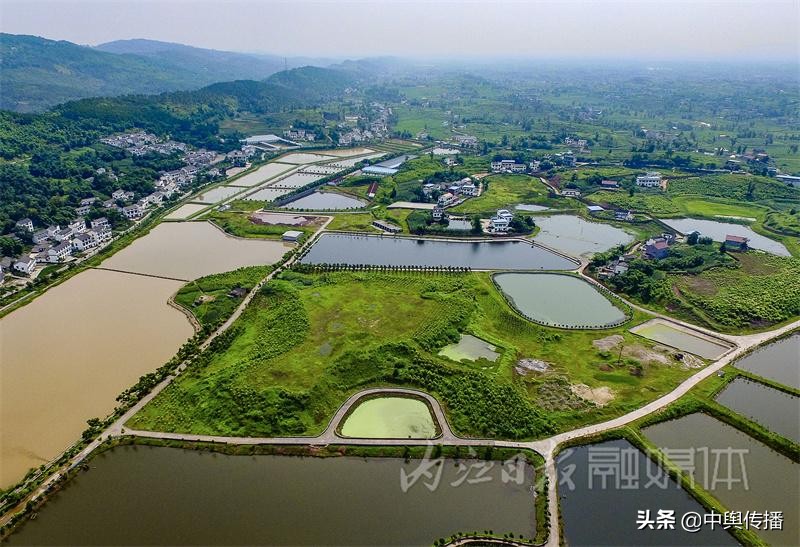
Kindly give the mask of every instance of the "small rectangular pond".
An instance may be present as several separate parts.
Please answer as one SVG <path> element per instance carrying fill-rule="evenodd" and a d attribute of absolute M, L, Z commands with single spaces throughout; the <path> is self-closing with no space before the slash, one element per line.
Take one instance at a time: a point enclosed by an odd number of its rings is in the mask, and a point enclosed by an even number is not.
<path fill-rule="evenodd" d="M 716 360 L 729 351 L 732 346 L 721 340 L 710 337 L 698 331 L 694 331 L 679 325 L 657 318 L 630 329 L 630 332 L 651 340 L 697 355 L 706 359 Z"/>
<path fill-rule="evenodd" d="M 718 242 L 724 241 L 727 235 L 735 235 L 749 238 L 748 247 L 761 250 L 780 256 L 790 256 L 789 252 L 783 244 L 779 242 L 758 234 L 748 226 L 740 224 L 692 218 L 679 218 L 677 219 L 658 219 L 663 223 L 683 234 L 687 234 L 696 230 L 700 232 L 702 236 L 707 236 Z"/>
<path fill-rule="evenodd" d="M 601 545 L 624 546 L 663 545 L 736 545 L 734 538 L 719 528 L 712 530 L 702 527 L 698 533 L 690 533 L 681 529 L 679 521 L 673 530 L 638 529 L 637 522 L 638 511 L 650 511 L 652 519 L 661 510 L 673 510 L 678 517 L 689 511 L 705 514 L 704 508 L 646 456 L 627 441 L 614 440 L 565 450 L 557 457 L 558 488 L 564 539 L 568 545 Z"/>
<path fill-rule="evenodd" d="M 303 173 L 293 173 L 287 177 L 276 180 L 270 184 L 270 187 L 296 189 L 307 185 L 324 177 L 322 175 Z"/>
<path fill-rule="evenodd" d="M 272 201 L 291 192 L 291 189 L 286 189 L 266 187 L 253 192 L 253 193 L 248 195 L 243 199 L 254 201 Z"/>
<path fill-rule="evenodd" d="M 301 198 L 290 202 L 282 206 L 283 209 L 321 211 L 333 211 L 340 210 L 359 209 L 364 207 L 366 203 L 358 199 L 335 192 L 319 192 L 317 191 Z"/>
<path fill-rule="evenodd" d="M 523 241 L 452 241 L 418 238 L 387 237 L 349 234 L 326 234 L 320 236 L 300 262 L 308 264 L 366 264 L 388 266 L 433 267 L 468 267 L 480 270 L 536 270 L 571 270 L 577 266 L 574 262 L 550 251 Z"/>
<path fill-rule="evenodd" d="M 207 203 L 209 204 L 216 203 L 244 191 L 243 188 L 231 186 L 220 186 L 207 191 L 190 199 L 193 202 Z"/>
<path fill-rule="evenodd" d="M 720 392 L 716 399 L 721 404 L 774 432 L 796 442 L 800 443 L 800 397 L 795 396 L 743 377 L 737 377 Z"/>
<path fill-rule="evenodd" d="M 401 488 L 401 472 L 408 477 L 418 469 L 419 460 L 351 458 L 347 457 L 313 458 L 270 456 L 230 456 L 200 451 L 139 446 L 116 448 L 91 460 L 90 469 L 44 506 L 36 520 L 26 522 L 9 540 L 12 545 L 427 545 L 457 532 L 490 529 L 532 537 L 535 533 L 532 468 L 522 467 L 521 484 L 502 480 L 500 465 L 494 465 L 483 482 L 460 480 L 464 472 L 450 460 L 432 468 L 430 477 L 422 476 L 404 492 Z M 439 472 L 439 480 L 431 491 L 427 486 Z M 468 467 L 474 462 L 461 460 Z"/>
<path fill-rule="evenodd" d="M 800 390 L 800 333 L 798 333 L 758 349 L 734 363 L 735 367 Z"/>
<path fill-rule="evenodd" d="M 769 543 L 776 545 L 800 545 L 800 528 L 797 524 L 797 517 L 800 513 L 800 465 L 760 443 L 736 429 L 705 414 L 697 413 L 644 428 L 643 432 L 653 443 L 672 454 L 671 461 L 694 476 L 696 482 L 715 495 L 724 506 L 733 511 L 782 511 L 785 519 L 784 530 L 761 531 L 756 532 Z"/>
<path fill-rule="evenodd" d="M 164 218 L 168 220 L 183 220 L 198 212 L 208 208 L 208 205 L 202 204 L 194 204 L 190 203 L 181 206 L 167 214 Z"/>
<path fill-rule="evenodd" d="M 279 163 L 267 163 L 252 172 L 230 181 L 228 184 L 235 186 L 246 187 L 253 187 L 297 167 L 292 165 Z"/>

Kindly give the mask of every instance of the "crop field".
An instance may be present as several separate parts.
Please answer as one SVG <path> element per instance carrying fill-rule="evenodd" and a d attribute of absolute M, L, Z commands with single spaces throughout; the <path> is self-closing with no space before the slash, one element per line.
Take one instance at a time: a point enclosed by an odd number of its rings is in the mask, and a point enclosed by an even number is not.
<path fill-rule="evenodd" d="M 129 427 L 205 434 L 262 435 L 318 434 L 347 395 L 371 385 L 415 386 L 440 398 L 454 427 L 460 434 L 504 438 L 535 438 L 582 423 L 597 421 L 626 412 L 675 387 L 690 371 L 670 355 L 652 361 L 653 346 L 626 331 L 627 327 L 647 319 L 638 313 L 626 326 L 600 331 L 566 331 L 537 326 L 515 314 L 485 274 L 354 272 L 303 273 L 288 271 L 265 286 L 228 333 L 128 423 Z M 497 346 L 501 355 L 495 363 L 486 360 L 454 362 L 437 355 L 438 351 L 467 331 Z M 601 407 L 572 393 L 571 383 L 606 389 L 612 399 Z M 547 372 L 522 374 L 515 370 L 518 359 L 539 359 L 549 364 Z M 625 353 L 595 346 L 593 342 L 613 334 L 625 343 Z"/>

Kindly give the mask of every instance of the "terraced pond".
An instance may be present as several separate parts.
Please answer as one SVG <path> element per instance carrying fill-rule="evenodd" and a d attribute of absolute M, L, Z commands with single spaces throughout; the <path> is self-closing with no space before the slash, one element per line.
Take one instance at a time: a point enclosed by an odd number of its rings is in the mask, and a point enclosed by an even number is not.
<path fill-rule="evenodd" d="M 432 545 L 439 538 L 461 531 L 492 529 L 533 537 L 535 530 L 532 469 L 526 466 L 521 484 L 501 480 L 501 465 L 492 466 L 486 482 L 453 484 L 460 478 L 459 467 L 448 461 L 441 462 L 441 480 L 431 492 L 425 485 L 432 479 L 422 476 L 404 492 L 401 486 L 401 472 L 408 476 L 418 468 L 419 460 L 351 458 L 347 457 L 313 458 L 270 456 L 232 456 L 173 448 L 120 447 L 92 459 L 89 472 L 83 473 L 42 508 L 36 520 L 26 522 L 10 539 L 11 545 Z M 461 460 L 467 467 L 474 462 Z"/>
<path fill-rule="evenodd" d="M 734 538 L 718 527 L 715 531 L 704 527 L 697 533 L 684 532 L 679 525 L 673 530 L 637 529 L 637 511 L 649 509 L 653 518 L 660 509 L 673 510 L 677 516 L 692 510 L 701 514 L 706 511 L 691 495 L 682 489 L 648 458 L 625 440 L 615 440 L 564 450 L 557 459 L 559 497 L 564 538 L 568 545 L 612 545 L 616 546 L 667 545 L 736 545 Z M 601 469 L 596 462 L 610 462 L 615 457 L 619 471 L 619 461 L 628 461 L 626 474 L 607 472 L 614 467 L 605 464 Z"/>
<path fill-rule="evenodd" d="M 735 235 L 749 238 L 748 246 L 752 248 L 761 250 L 781 256 L 790 256 L 789 252 L 783 244 L 759 234 L 746 225 L 701 219 L 687 218 L 661 219 L 661 221 L 670 227 L 684 234 L 697 230 L 704 236 L 710 237 L 717 242 L 723 241 L 727 235 Z"/>
<path fill-rule="evenodd" d="M 311 194 L 286 204 L 281 207 L 285 209 L 304 210 L 327 211 L 358 209 L 365 207 L 366 203 L 360 200 L 334 192 L 315 192 Z"/>
<path fill-rule="evenodd" d="M 523 315 L 536 322 L 548 325 L 575 328 L 599 328 L 619 325 L 627 319 L 625 313 L 617 307 L 590 284 L 582 279 L 568 275 L 537 273 L 503 273 L 494 275 L 494 281 L 516 309 Z"/>
<path fill-rule="evenodd" d="M 800 333 L 799 333 L 763 347 L 737 361 L 733 366 L 800 390 Z"/>
<path fill-rule="evenodd" d="M 723 342 L 697 332 L 682 328 L 660 319 L 654 319 L 629 330 L 634 333 L 649 339 L 699 356 L 708 359 L 716 360 L 728 351 L 731 347 Z"/>
<path fill-rule="evenodd" d="M 762 425 L 770 430 L 796 442 L 800 443 L 800 397 L 795 396 L 754 381 L 742 377 L 738 377 L 728 384 L 722 392 L 716 398 L 717 402 L 746 417 Z"/>
<path fill-rule="evenodd" d="M 472 242 L 448 241 L 418 238 L 404 238 L 346 234 L 322 234 L 300 262 L 308 264 L 364 264 L 388 266 L 437 267 L 468 267 L 479 270 L 524 270 L 528 269 L 569 270 L 577 267 L 574 262 L 549 250 L 520 241 L 492 241 Z"/>
<path fill-rule="evenodd" d="M 357 404 L 346 417 L 340 432 L 345 437 L 389 439 L 405 438 L 414 439 L 430 439 L 436 437 L 438 433 L 436 424 L 426 402 L 418 398 L 399 396 L 383 396 L 369 398 Z"/>
<path fill-rule="evenodd" d="M 618 245 L 630 243 L 634 240 L 633 236 L 621 229 L 611 225 L 586 221 L 581 217 L 573 215 L 538 216 L 535 221 L 541 231 L 533 238 L 537 242 L 574 256 L 583 256 L 605 251 Z"/>
<path fill-rule="evenodd" d="M 675 450 L 673 462 L 692 474 L 696 482 L 715 495 L 729 510 L 742 511 L 782 511 L 786 520 L 784 530 L 762 531 L 758 532 L 768 543 L 776 545 L 800 545 L 800 529 L 797 525 L 797 516 L 800 512 L 800 466 L 736 429 L 705 414 L 697 413 L 645 428 L 643 433 L 659 447 Z"/>

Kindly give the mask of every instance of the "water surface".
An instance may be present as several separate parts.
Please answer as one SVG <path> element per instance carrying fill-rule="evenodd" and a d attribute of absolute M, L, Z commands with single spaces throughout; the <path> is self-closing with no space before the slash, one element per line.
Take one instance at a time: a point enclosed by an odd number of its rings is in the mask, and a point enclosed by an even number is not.
<path fill-rule="evenodd" d="M 87 270 L 51 289 L 25 306 L 0 319 L 0 346 L 2 353 L 2 380 L 0 384 L 0 487 L 7 487 L 22 478 L 26 471 L 54 458 L 80 437 L 88 419 L 105 416 L 114 409 L 116 396 L 136 382 L 140 376 L 163 365 L 193 333 L 190 323 L 180 311 L 168 306 L 167 301 L 184 283 L 175 281 L 107 271 Z"/>
<path fill-rule="evenodd" d="M 575 262 L 543 248 L 520 241 L 485 241 L 479 242 L 447 241 L 417 238 L 405 238 L 342 234 L 322 234 L 300 262 L 311 264 L 367 264 L 391 266 L 444 267 L 468 267 L 480 270 L 495 270 L 508 269 L 515 270 L 532 269 L 567 270 L 576 268 Z"/>
<path fill-rule="evenodd" d="M 758 532 L 768 543 L 776 545 L 800 545 L 800 529 L 797 518 L 800 513 L 800 466 L 736 429 L 705 414 L 697 413 L 646 428 L 643 433 L 659 447 L 677 450 L 673 454 L 673 462 L 694 476 L 695 481 L 713 493 L 729 510 L 742 511 L 783 511 L 785 522 L 784 531 L 762 531 Z"/>
<path fill-rule="evenodd" d="M 626 440 L 615 440 L 564 450 L 557 459 L 559 499 L 565 539 L 568 545 L 634 545 L 736 545 L 734 538 L 724 531 L 703 529 L 695 534 L 683 531 L 678 523 L 675 530 L 637 530 L 637 511 L 649 509 L 653 518 L 659 509 L 674 510 L 677 516 L 692 511 L 702 514 L 706 511 L 692 496 L 682 489 L 648 458 Z M 620 461 L 626 461 L 624 470 Z M 657 476 L 658 482 L 650 481 Z"/>
<path fill-rule="evenodd" d="M 436 436 L 437 430 L 433 417 L 425 401 L 410 397 L 386 396 L 370 398 L 361 402 L 350 412 L 341 428 L 341 434 L 346 437 L 389 439 L 405 438 L 416 439 L 430 439 Z"/>
<path fill-rule="evenodd" d="M 311 194 L 286 204 L 281 207 L 286 209 L 313 210 L 318 210 L 322 211 L 329 210 L 343 210 L 364 208 L 366 203 L 358 199 L 333 192 L 315 192 Z"/>
<path fill-rule="evenodd" d="M 232 196 L 240 192 L 244 192 L 242 188 L 234 186 L 219 186 L 192 198 L 190 201 L 210 204 L 219 202 Z"/>
<path fill-rule="evenodd" d="M 721 342 L 717 342 L 709 338 L 702 337 L 699 333 L 696 335 L 665 322 L 656 319 L 630 329 L 634 333 L 654 341 L 671 346 L 677 349 L 686 351 L 707 359 L 716 360 L 731 348 Z"/>
<path fill-rule="evenodd" d="M 405 463 L 402 459 L 312 458 L 269 456 L 233 456 L 167 448 L 117 448 L 92 460 L 90 469 L 44 506 L 36 520 L 27 522 L 11 539 L 11 544 L 32 545 L 426 545 L 456 532 L 489 529 L 507 531 L 531 537 L 535 531 L 531 468 L 524 469 L 523 484 L 503 483 L 498 464 L 487 475 L 491 481 L 451 486 L 464 473 L 451 461 L 442 463 L 439 485 L 431 491 L 424 485 L 433 481 L 423 476 L 404 493 L 400 488 L 401 472 L 413 473 L 420 461 Z"/>
<path fill-rule="evenodd" d="M 486 359 L 493 362 L 499 357 L 496 346 L 474 336 L 467 334 L 461 334 L 458 343 L 448 345 L 441 349 L 438 354 L 446 357 L 455 361 L 467 360 L 471 361 L 475 361 L 479 359 Z"/>
<path fill-rule="evenodd" d="M 279 163 L 267 163 L 254 171 L 229 182 L 230 185 L 245 187 L 253 187 L 267 180 L 271 179 L 296 167 L 292 165 Z"/>
<path fill-rule="evenodd" d="M 586 281 L 569 275 L 530 273 L 503 273 L 494 276 L 494 280 L 520 313 L 538 322 L 550 325 L 584 328 L 594 328 L 617 325 L 626 319 L 624 312 L 618 308 Z"/>
<path fill-rule="evenodd" d="M 734 366 L 794 388 L 800 390 L 800 333 L 798 333 L 763 347 L 735 362 Z"/>
<path fill-rule="evenodd" d="M 573 215 L 556 215 L 550 216 L 537 217 L 535 221 L 541 230 L 533 239 L 538 242 L 574 256 L 586 256 L 608 250 L 618 245 L 627 244 L 633 241 L 634 237 L 623 230 L 614 226 L 587 221 L 580 217 Z"/>
<path fill-rule="evenodd" d="M 790 256 L 789 252 L 783 244 L 779 242 L 758 234 L 749 227 L 744 225 L 717 221 L 689 218 L 681 218 L 677 219 L 659 219 L 670 227 L 684 234 L 697 230 L 704 236 L 710 237 L 715 241 L 722 242 L 727 235 L 735 235 L 749 238 L 748 245 L 752 248 L 766 251 L 781 256 Z"/>
<path fill-rule="evenodd" d="M 727 385 L 723 391 L 716 398 L 717 402 L 746 417 L 762 425 L 772 431 L 796 442 L 800 443 L 800 397 L 795 396 L 754 381 L 742 377 L 738 377 Z"/>
<path fill-rule="evenodd" d="M 196 213 L 207 208 L 209 205 L 199 204 L 193 204 L 189 203 L 181 206 L 168 214 L 163 218 L 173 220 L 183 220 Z"/>
<path fill-rule="evenodd" d="M 322 178 L 324 176 L 305 173 L 293 173 L 287 177 L 279 179 L 271 183 L 270 182 L 270 187 L 275 187 L 295 189 L 302 187 Z"/>
<path fill-rule="evenodd" d="M 272 201 L 291 192 L 291 189 L 286 189 L 265 187 L 245 197 L 246 200 L 263 201 Z"/>
<path fill-rule="evenodd" d="M 244 266 L 263 265 L 276 263 L 288 249 L 281 242 L 253 239 L 233 238 L 208 222 L 160 223 L 146 236 L 138 239 L 124 249 L 103 262 L 101 267 L 137 273 L 162 276 L 183 280 L 190 280 L 210 274 L 231 271 Z"/>

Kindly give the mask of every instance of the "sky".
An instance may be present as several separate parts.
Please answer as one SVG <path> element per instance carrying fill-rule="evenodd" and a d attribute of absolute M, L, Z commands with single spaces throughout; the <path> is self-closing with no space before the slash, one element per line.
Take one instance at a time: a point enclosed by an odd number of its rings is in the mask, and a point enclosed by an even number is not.
<path fill-rule="evenodd" d="M 501 0 L 497 1 L 457 0 L 444 1 L 382 0 L 0 0 L 0 31 L 34 35 L 92 45 L 119 39 L 147 38 L 223 50 L 348 58 L 388 55 L 411 57 L 605 58 L 610 59 L 770 60 L 795 61 L 800 57 L 800 0 Z"/>

